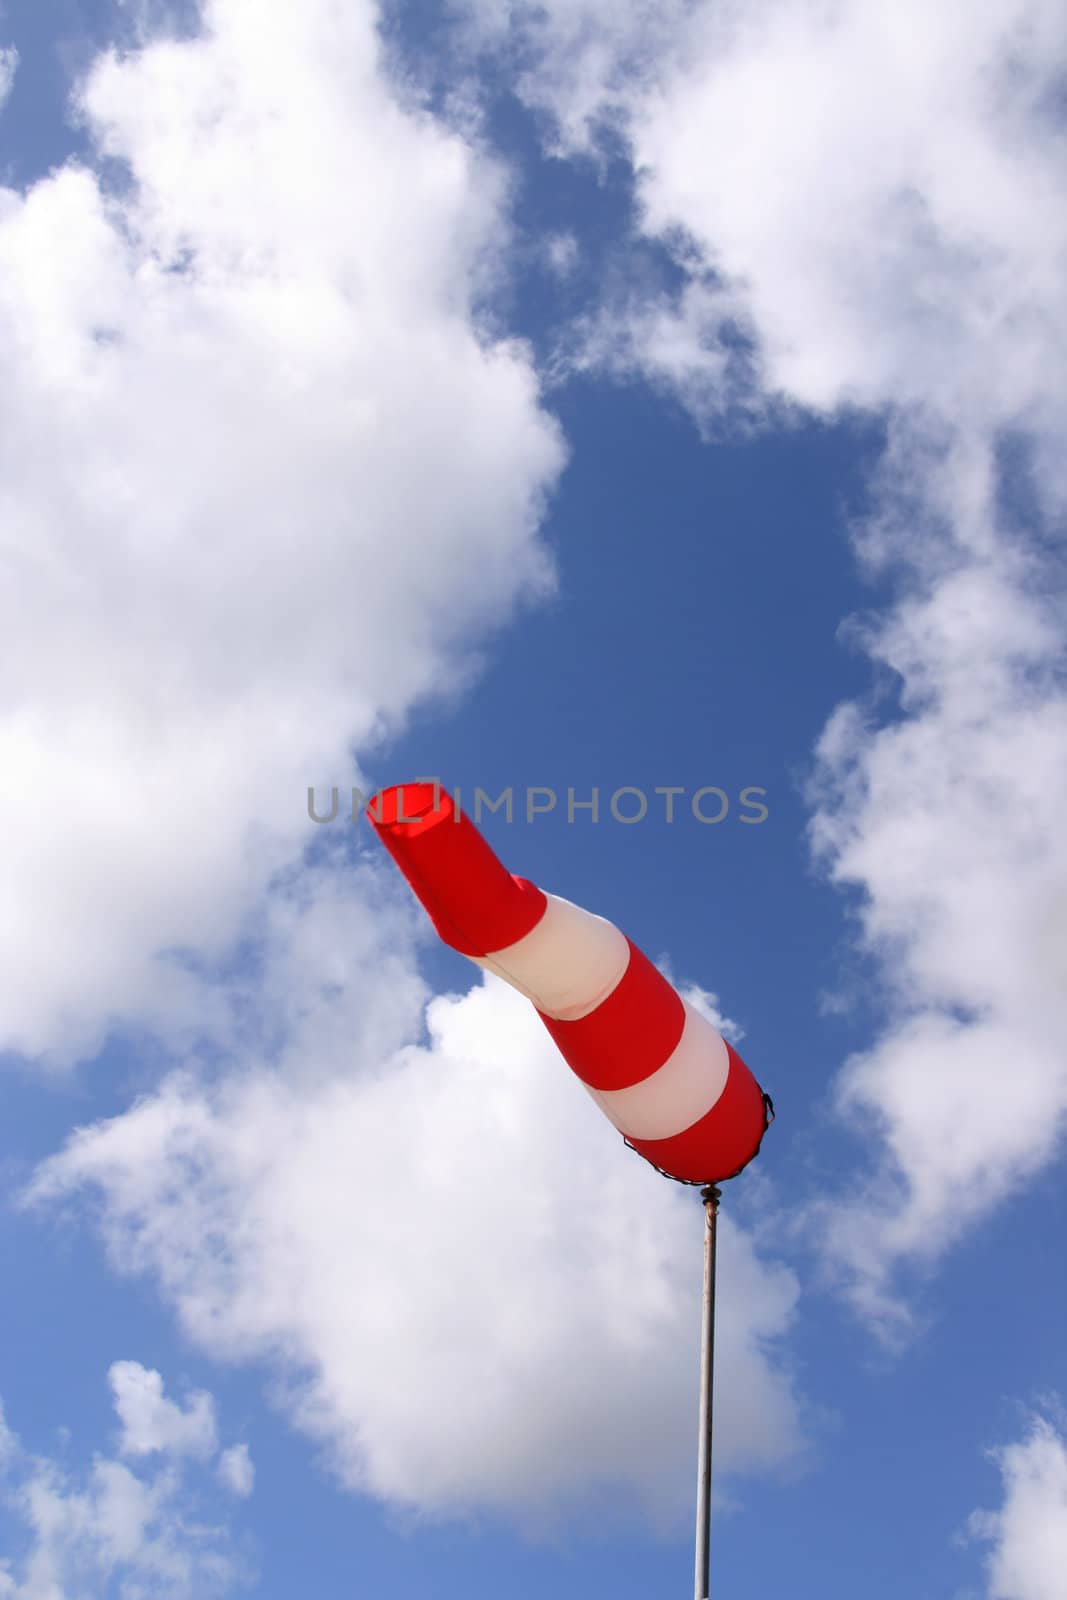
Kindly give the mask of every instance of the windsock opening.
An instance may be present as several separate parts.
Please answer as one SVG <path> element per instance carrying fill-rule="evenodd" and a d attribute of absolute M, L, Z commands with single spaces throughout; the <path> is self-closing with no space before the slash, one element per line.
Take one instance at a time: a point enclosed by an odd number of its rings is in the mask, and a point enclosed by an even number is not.
<path fill-rule="evenodd" d="M 508 872 L 468 817 L 456 807 L 450 794 L 433 783 L 406 783 L 380 790 L 366 809 L 369 820 L 430 917 L 441 939 L 465 956 L 484 957 L 509 946 L 530 932 L 541 921 L 547 904 L 545 894 L 533 884 Z"/>
<path fill-rule="evenodd" d="M 403 828 L 410 834 L 435 823 L 446 815 L 445 807 L 452 808 L 451 798 L 432 783 L 411 783 L 389 787 L 371 799 L 367 814 L 379 830 Z"/>

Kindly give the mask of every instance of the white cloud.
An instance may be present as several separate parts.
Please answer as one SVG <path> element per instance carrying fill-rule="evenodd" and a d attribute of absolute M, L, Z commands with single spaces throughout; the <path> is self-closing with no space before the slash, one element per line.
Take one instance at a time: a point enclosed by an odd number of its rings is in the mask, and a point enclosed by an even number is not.
<path fill-rule="evenodd" d="M 195 1034 L 208 1001 L 196 965 L 226 952 L 275 871 L 298 857 L 313 833 L 305 812 L 306 785 L 333 779 L 421 696 L 453 692 L 471 669 L 470 645 L 552 577 L 536 532 L 543 499 L 563 461 L 558 429 L 542 410 L 527 350 L 489 335 L 481 309 L 507 235 L 504 176 L 489 159 L 418 111 L 399 107 L 380 67 L 373 6 L 313 0 L 296 8 L 212 0 L 199 36 L 98 57 L 82 89 L 85 124 L 100 156 L 127 166 L 132 182 L 119 195 L 86 167 L 68 163 L 23 193 L 0 189 L 0 517 L 3 523 L 5 678 L 0 693 L 1 832 L 18 847 L 3 854 L 0 925 L 10 952 L 0 1012 L 0 1046 L 63 1063 L 94 1051 L 112 1024 L 148 1023 L 178 1042 Z"/>
<path fill-rule="evenodd" d="M 214 1404 L 210 1395 L 202 1391 L 195 1392 L 184 1409 L 164 1395 L 162 1375 L 133 1361 L 116 1361 L 108 1372 L 117 1414 L 122 1426 L 120 1454 L 136 1456 L 164 1452 L 204 1459 L 214 1454 L 218 1447 Z"/>
<path fill-rule="evenodd" d="M 966 425 L 1008 419 L 1051 430 L 1063 412 L 1063 383 L 1051 350 L 1062 349 L 1067 319 L 1058 290 L 1067 238 L 1062 208 L 1064 127 L 1058 100 L 1065 59 L 1059 0 L 997 0 L 976 17 L 966 0 L 952 0 L 932 11 L 917 0 L 877 9 L 853 0 L 745 0 L 604 7 L 591 0 L 549 0 L 506 8 L 526 47 L 522 93 L 554 116 L 565 148 L 586 149 L 605 119 L 621 132 L 632 150 L 641 229 L 669 244 L 689 273 L 689 313 L 700 290 L 710 332 L 721 318 L 740 320 L 759 343 L 759 376 L 765 393 L 817 410 L 914 404 Z M 493 43 L 505 11 L 460 0 Z M 696 369 L 702 352 L 693 324 L 688 332 Z"/>
<path fill-rule="evenodd" d="M 324 1441 L 329 1462 L 351 1487 L 434 1516 L 495 1509 L 533 1526 L 589 1508 L 625 1508 L 664 1524 L 689 1511 L 699 1334 L 701 1211 L 694 1195 L 665 1182 L 622 1144 L 558 1057 L 531 1007 L 498 981 L 429 1003 L 427 1043 L 416 1047 L 421 992 L 411 986 L 412 1014 L 395 1020 L 391 1053 L 360 1054 L 359 1041 L 387 984 L 373 955 L 341 983 L 294 995 L 294 1022 L 272 1069 L 251 1051 L 216 1082 L 187 1070 L 124 1115 L 82 1130 L 36 1176 L 36 1200 L 94 1192 L 110 1257 L 121 1271 L 153 1274 L 189 1336 L 216 1357 L 268 1360 L 282 1377 L 289 1410 L 299 1425 Z M 760 1256 L 728 1206 L 721 1221 L 718 1461 L 726 1472 L 764 1471 L 792 1459 L 800 1443 L 797 1396 L 779 1352 L 798 1294 L 789 1270 Z M 368 921 L 358 885 L 350 889 L 353 927 Z M 286 930 L 286 947 L 300 954 L 300 926 Z"/>
<path fill-rule="evenodd" d="M 13 47 L 0 47 L 0 110 L 11 92 L 19 60 L 18 51 Z"/>
<path fill-rule="evenodd" d="M 581 248 L 575 233 L 567 231 L 553 233 L 547 236 L 544 242 L 544 256 L 549 269 L 554 276 L 560 279 L 566 279 L 573 274 L 580 260 Z"/>
<path fill-rule="evenodd" d="M 255 1470 L 247 1444 L 242 1443 L 224 1450 L 219 1457 L 217 1470 L 220 1481 L 233 1493 L 240 1498 L 248 1498 L 254 1489 Z"/>
<path fill-rule="evenodd" d="M 644 39 L 645 8 L 551 1 L 508 8 L 531 59 L 522 92 L 554 115 L 564 148 L 593 149 L 606 122 L 631 148 L 641 229 L 667 246 L 685 274 L 682 291 L 607 305 L 589 328 L 582 361 L 635 367 L 676 390 L 708 433 L 803 414 L 878 413 L 890 439 L 856 549 L 871 569 L 901 577 L 899 603 L 853 635 L 900 689 L 900 711 L 845 705 L 834 713 L 818 748 L 814 845 L 829 874 L 857 894 L 862 939 L 879 960 L 891 1011 L 884 1033 L 840 1075 L 835 1098 L 875 1149 L 851 1195 L 820 1207 L 828 1250 L 858 1304 L 887 1330 L 904 1319 L 892 1273 L 902 1256 L 934 1257 L 958 1232 L 1052 1157 L 1067 1111 L 1062 1042 L 1067 1020 L 1067 850 L 1056 802 L 1067 786 L 1067 707 L 1062 674 L 1062 567 L 1053 553 L 1067 500 L 1062 439 L 1067 428 L 1067 132 L 1061 110 L 1067 46 L 1059 0 L 1001 0 L 986 6 L 767 0 L 666 7 Z M 502 28 L 476 3 L 466 8 L 491 46 Z"/>
<path fill-rule="evenodd" d="M 0 1404 L 0 1472 L 4 1471 L 12 1457 L 16 1448 L 15 1438 L 7 1424 L 2 1404 Z"/>
<path fill-rule="evenodd" d="M 996 1199 L 1010 1192 L 1053 1156 L 1067 1107 L 1067 1072 L 1061 1047 L 1067 1016 L 1067 854 L 1057 800 L 1067 786 L 1067 705 L 1040 680 L 1050 655 L 1047 618 L 1040 603 L 1020 596 L 989 567 L 973 566 L 939 583 L 931 596 L 903 605 L 876 652 L 903 671 L 918 700 L 924 680 L 934 686 L 904 721 L 878 732 L 866 727 L 852 707 L 837 712 L 820 744 L 825 778 L 838 792 L 819 817 L 816 837 L 837 881 L 863 886 L 862 928 L 870 947 L 882 953 L 896 1019 L 871 1049 L 847 1064 L 837 1084 L 838 1104 L 864 1134 L 881 1136 L 886 1158 L 845 1208 L 823 1207 L 832 1254 L 853 1273 L 853 1291 L 868 1311 L 895 1319 L 885 1292 L 887 1269 L 902 1254 L 932 1258 Z"/>
<path fill-rule="evenodd" d="M 971 1534 L 994 1543 L 988 1559 L 988 1600 L 1059 1600 L 1067 1567 L 1067 1441 L 1045 1417 L 1035 1416 L 1024 1439 L 992 1452 L 1000 1467 L 1004 1490 L 1003 1504 L 997 1512 L 981 1511 L 973 1513 L 969 1526 Z"/>
<path fill-rule="evenodd" d="M 0 1486 L 0 1496 L 21 1529 L 21 1538 L 6 1561 L 0 1562 L 0 1594 L 8 1600 L 70 1600 L 93 1593 L 120 1593 L 131 1600 L 150 1594 L 160 1600 L 204 1600 L 225 1594 L 248 1577 L 247 1563 L 236 1552 L 226 1528 L 203 1520 L 205 1505 L 200 1486 L 179 1459 L 165 1460 L 154 1476 L 140 1475 L 118 1460 L 96 1454 L 89 1469 L 78 1473 L 47 1458 L 28 1455 L 9 1432 L 7 1453 L 8 1471 Z M 121 1417 L 121 1388 L 114 1383 L 117 1368 L 149 1380 L 159 1376 L 127 1361 L 111 1370 Z M 180 1457 L 187 1454 L 187 1441 L 180 1438 L 152 1447 Z"/>

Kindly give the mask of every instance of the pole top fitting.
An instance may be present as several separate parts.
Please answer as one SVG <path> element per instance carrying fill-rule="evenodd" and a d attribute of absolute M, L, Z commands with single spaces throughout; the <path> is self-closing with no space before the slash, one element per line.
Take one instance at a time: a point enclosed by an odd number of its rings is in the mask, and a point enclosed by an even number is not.
<path fill-rule="evenodd" d="M 718 1185 L 714 1184 L 705 1185 L 701 1190 L 701 1197 L 705 1204 L 712 1204 L 716 1209 L 721 1198 L 721 1190 Z"/>

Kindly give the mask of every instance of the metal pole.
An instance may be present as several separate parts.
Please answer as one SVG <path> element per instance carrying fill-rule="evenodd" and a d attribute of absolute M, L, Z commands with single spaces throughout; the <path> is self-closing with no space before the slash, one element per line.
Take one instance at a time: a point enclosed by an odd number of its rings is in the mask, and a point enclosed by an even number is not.
<path fill-rule="evenodd" d="M 716 1246 L 716 1223 L 721 1190 L 715 1185 L 708 1185 L 700 1191 L 705 1204 L 704 1272 L 700 1388 L 700 1409 L 696 1533 L 695 1600 L 709 1600 L 709 1574 L 713 1416 L 715 1306 Z"/>

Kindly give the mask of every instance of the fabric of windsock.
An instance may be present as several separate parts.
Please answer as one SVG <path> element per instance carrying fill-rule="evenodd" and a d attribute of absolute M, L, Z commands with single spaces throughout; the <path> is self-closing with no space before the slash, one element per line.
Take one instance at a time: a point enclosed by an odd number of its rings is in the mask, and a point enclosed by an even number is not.
<path fill-rule="evenodd" d="M 565 1060 L 628 1144 L 667 1175 L 685 1182 L 713 1183 L 734 1175 L 755 1156 L 767 1124 L 767 1098 L 738 1053 L 614 924 L 509 873 L 471 821 L 436 783 L 411 783 L 382 790 L 368 806 L 367 816 L 447 945 L 503 978 L 532 1002 Z"/>

